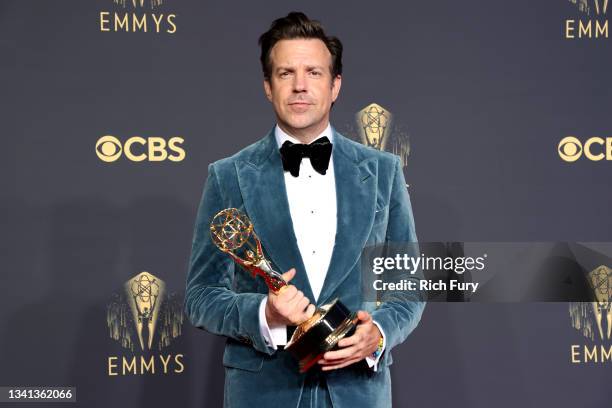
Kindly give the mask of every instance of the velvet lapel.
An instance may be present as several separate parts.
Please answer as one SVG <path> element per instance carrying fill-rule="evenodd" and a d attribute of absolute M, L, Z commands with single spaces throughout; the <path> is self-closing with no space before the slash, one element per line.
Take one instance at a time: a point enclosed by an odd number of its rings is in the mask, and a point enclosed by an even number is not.
<path fill-rule="evenodd" d="M 334 131 L 333 148 L 333 159 L 335 178 L 337 202 L 337 229 L 335 243 L 332 256 L 321 293 L 317 302 L 320 305 L 332 300 L 335 290 L 348 275 L 358 261 L 372 226 L 375 212 L 376 198 L 377 160 L 373 158 L 361 160 L 355 148 L 350 141 Z"/>
<path fill-rule="evenodd" d="M 281 159 L 274 135 L 274 128 L 259 144 L 247 160 L 236 162 L 236 167 L 240 189 L 247 214 L 253 223 L 255 232 L 260 239 L 267 257 L 276 267 L 278 272 L 283 273 L 292 267 L 296 268 L 297 272 L 291 283 L 301 290 L 312 302 L 314 298 L 297 243 L 290 214 Z"/>

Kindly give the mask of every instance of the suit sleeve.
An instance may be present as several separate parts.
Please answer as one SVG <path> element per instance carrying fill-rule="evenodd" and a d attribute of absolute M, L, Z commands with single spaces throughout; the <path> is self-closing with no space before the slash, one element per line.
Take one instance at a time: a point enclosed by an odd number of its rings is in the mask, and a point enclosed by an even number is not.
<path fill-rule="evenodd" d="M 419 322 L 425 306 L 425 295 L 417 291 L 383 292 L 380 306 L 372 314 L 372 318 L 383 328 L 386 338 L 385 351 L 382 356 L 381 360 L 387 358 L 390 350 L 403 342 L 416 327 Z M 396 158 L 393 180 L 389 205 L 389 218 L 386 236 L 386 242 L 393 243 L 417 242 L 411 204 L 399 158 Z M 406 271 L 405 275 L 397 278 L 417 281 L 417 286 L 421 274 L 412 275 Z"/>
<path fill-rule="evenodd" d="M 258 313 L 260 304 L 267 295 L 260 293 L 236 293 L 231 289 L 236 267 L 232 259 L 215 246 L 210 236 L 210 223 L 216 213 L 225 208 L 222 194 L 215 172 L 214 164 L 210 164 L 208 176 L 197 214 L 188 273 L 186 281 L 185 312 L 192 324 L 211 333 L 228 337 L 250 344 L 257 350 L 270 355 L 274 353 L 274 348 L 268 347 L 260 331 L 259 317 Z"/>

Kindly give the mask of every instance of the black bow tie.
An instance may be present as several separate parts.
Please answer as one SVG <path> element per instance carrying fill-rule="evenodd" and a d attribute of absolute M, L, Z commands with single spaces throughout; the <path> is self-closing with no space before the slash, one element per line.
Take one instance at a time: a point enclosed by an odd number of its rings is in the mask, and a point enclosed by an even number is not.
<path fill-rule="evenodd" d="M 321 174 L 325 174 L 328 167 L 333 145 L 326 136 L 318 139 L 310 144 L 295 144 L 289 141 L 285 141 L 280 149 L 282 160 L 284 170 L 290 172 L 292 176 L 297 177 L 299 174 L 300 165 L 302 158 L 306 157 L 310 158 L 311 164 L 316 171 Z"/>

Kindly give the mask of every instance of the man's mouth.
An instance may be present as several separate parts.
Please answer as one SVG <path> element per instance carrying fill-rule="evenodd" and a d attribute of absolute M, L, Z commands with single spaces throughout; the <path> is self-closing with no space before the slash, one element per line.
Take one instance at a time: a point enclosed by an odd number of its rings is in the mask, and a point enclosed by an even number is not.
<path fill-rule="evenodd" d="M 289 105 L 290 109 L 294 111 L 299 113 L 307 111 L 309 109 L 310 103 L 303 101 L 296 101 L 289 103 Z"/>

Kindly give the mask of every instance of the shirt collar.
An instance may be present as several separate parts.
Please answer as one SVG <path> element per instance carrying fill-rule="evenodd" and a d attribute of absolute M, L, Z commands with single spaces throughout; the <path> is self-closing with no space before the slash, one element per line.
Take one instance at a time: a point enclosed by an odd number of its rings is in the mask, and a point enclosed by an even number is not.
<path fill-rule="evenodd" d="M 285 141 L 289 141 L 293 143 L 297 143 L 299 144 L 303 142 L 301 142 L 285 132 L 277 124 L 274 129 L 275 137 L 277 144 L 279 148 L 282 146 Z M 325 136 L 327 136 L 331 143 L 333 140 L 333 133 L 331 130 L 331 125 L 328 123 L 327 127 L 323 131 L 323 132 L 316 137 L 313 141 L 317 140 Z"/>

